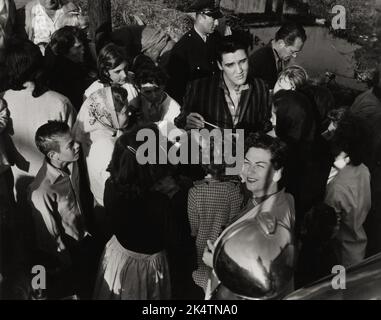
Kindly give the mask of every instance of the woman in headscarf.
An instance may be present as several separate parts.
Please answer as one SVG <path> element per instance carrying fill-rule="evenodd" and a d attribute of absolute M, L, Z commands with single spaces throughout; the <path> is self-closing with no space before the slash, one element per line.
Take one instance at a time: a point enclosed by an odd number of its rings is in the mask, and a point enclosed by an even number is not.
<path fill-rule="evenodd" d="M 128 70 L 129 66 L 124 50 L 111 42 L 100 50 L 97 60 L 98 75 L 98 79 L 87 88 L 85 92 L 84 99 L 88 98 L 91 94 L 99 89 L 113 85 L 119 85 L 126 89 L 128 93 L 128 99 L 130 103 L 134 103 L 133 101 L 138 95 L 137 90 L 131 80 Z"/>
<path fill-rule="evenodd" d="M 86 160 L 87 167 L 91 190 L 97 203 L 103 207 L 103 198 L 104 184 L 109 175 L 106 170 L 110 161 L 115 142 L 133 120 L 130 116 L 132 113 L 128 105 L 128 96 L 127 92 L 123 87 L 115 86 L 111 86 L 99 90 L 93 93 L 83 104 L 78 115 L 74 128 L 74 133 L 77 141 L 81 143 L 82 151 Z"/>

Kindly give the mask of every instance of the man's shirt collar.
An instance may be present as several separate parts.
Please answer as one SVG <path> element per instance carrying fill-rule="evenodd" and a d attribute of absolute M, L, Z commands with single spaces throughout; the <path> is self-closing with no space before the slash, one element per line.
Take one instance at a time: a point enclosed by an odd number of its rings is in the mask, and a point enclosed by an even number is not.
<path fill-rule="evenodd" d="M 283 61 L 280 57 L 277 51 L 274 47 L 273 44 L 273 39 L 270 43 L 271 47 L 272 48 L 275 61 L 277 70 L 278 72 L 282 71 L 283 67 Z M 278 69 L 280 68 L 281 70 Z"/>
<path fill-rule="evenodd" d="M 203 34 L 198 30 L 197 29 L 195 25 L 194 28 L 194 29 L 196 33 L 200 36 L 202 40 L 206 43 L 207 39 L 208 36 Z"/>
<path fill-rule="evenodd" d="M 219 87 L 225 90 L 229 90 L 225 82 L 224 77 L 223 70 L 220 74 L 219 83 Z M 250 85 L 247 81 L 245 84 L 238 87 L 238 93 L 243 92 L 241 91 L 248 90 L 250 87 Z"/>
<path fill-rule="evenodd" d="M 68 174 L 61 170 L 55 167 L 45 160 L 46 168 L 47 166 L 46 175 L 47 179 L 53 184 L 55 184 L 61 176 L 62 177 L 69 176 Z M 70 163 L 68 166 L 69 172 L 72 173 L 73 171 L 73 163 Z"/>

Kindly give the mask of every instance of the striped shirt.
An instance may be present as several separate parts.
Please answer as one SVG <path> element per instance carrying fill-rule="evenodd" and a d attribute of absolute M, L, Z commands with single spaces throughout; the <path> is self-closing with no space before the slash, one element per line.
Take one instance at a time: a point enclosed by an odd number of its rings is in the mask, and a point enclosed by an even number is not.
<path fill-rule="evenodd" d="M 250 132 L 267 131 L 271 130 L 271 109 L 269 103 L 269 91 L 264 81 L 260 79 L 252 79 L 248 84 L 249 86 L 248 90 L 242 90 L 238 108 L 238 120 L 234 119 L 230 111 L 225 97 L 222 73 L 208 78 L 197 79 L 188 85 L 186 94 L 180 116 L 175 119 L 175 124 L 180 128 L 184 128 L 186 124 L 186 119 L 190 112 L 196 112 L 202 115 L 205 120 L 216 125 L 221 128 L 230 129 L 244 129 Z"/>

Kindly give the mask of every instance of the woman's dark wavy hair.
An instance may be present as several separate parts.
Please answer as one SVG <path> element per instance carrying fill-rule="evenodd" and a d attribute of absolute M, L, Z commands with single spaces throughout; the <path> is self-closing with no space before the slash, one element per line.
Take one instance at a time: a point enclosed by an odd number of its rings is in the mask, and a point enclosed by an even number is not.
<path fill-rule="evenodd" d="M 24 83 L 29 81 L 34 83 L 35 86 L 31 96 L 38 98 L 48 90 L 46 83 L 46 77 L 44 73 L 44 60 L 39 47 L 32 42 L 28 40 L 14 39 L 10 39 L 7 43 L 5 50 L 5 65 L 7 69 L 8 80 L 9 88 L 18 91 L 25 89 Z"/>
<path fill-rule="evenodd" d="M 266 134 L 260 133 L 250 133 L 248 137 L 245 139 L 244 146 L 244 155 L 246 156 L 247 152 L 252 148 L 257 148 L 267 150 L 271 153 L 271 162 L 275 170 L 278 170 L 284 167 L 286 161 L 287 147 L 285 143 L 281 139 L 272 137 Z"/>
<path fill-rule="evenodd" d="M 54 32 L 52 36 L 50 41 L 49 46 L 54 54 L 58 56 L 64 56 L 68 54 L 70 49 L 74 46 L 76 39 L 80 41 L 85 45 L 86 40 L 86 36 L 84 32 L 80 28 L 72 26 L 65 26 L 60 29 Z"/>
<path fill-rule="evenodd" d="M 136 198 L 140 195 L 150 190 L 158 181 L 166 176 L 170 175 L 172 165 L 168 164 L 159 164 L 159 159 L 167 159 L 167 154 L 159 147 L 164 143 L 156 125 L 152 124 L 142 126 L 137 126 L 126 132 L 116 141 L 111 161 L 108 170 L 110 173 L 110 179 L 118 191 L 128 195 L 130 199 Z M 153 130 L 155 141 L 156 152 L 155 156 L 156 164 L 152 164 L 148 163 L 143 165 L 138 163 L 137 156 L 133 150 L 138 150 L 141 145 L 145 143 L 144 141 L 137 141 L 137 133 L 143 129 Z"/>
<path fill-rule="evenodd" d="M 112 80 L 110 79 L 108 71 L 113 69 L 117 67 L 124 62 L 128 64 L 126 54 L 122 48 L 113 43 L 109 43 L 101 49 L 98 55 L 97 62 L 98 73 L 98 77 L 101 83 L 107 84 L 111 84 Z M 127 74 L 127 69 L 126 72 Z"/>

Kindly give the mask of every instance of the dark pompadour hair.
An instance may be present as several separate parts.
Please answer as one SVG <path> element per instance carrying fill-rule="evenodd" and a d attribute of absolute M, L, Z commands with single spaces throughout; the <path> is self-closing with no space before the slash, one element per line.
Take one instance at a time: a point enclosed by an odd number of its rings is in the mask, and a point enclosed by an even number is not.
<path fill-rule="evenodd" d="M 230 35 L 222 38 L 217 48 L 217 59 L 220 63 L 222 60 L 222 55 L 228 53 L 233 53 L 238 50 L 242 49 L 243 50 L 247 53 L 247 46 L 240 36 L 236 35 Z"/>
<path fill-rule="evenodd" d="M 59 152 L 59 145 L 56 139 L 60 136 L 70 132 L 70 128 L 67 123 L 59 121 L 48 121 L 47 123 L 39 127 L 35 135 L 35 141 L 36 145 L 40 152 L 46 156 L 50 151 L 55 151 Z"/>

